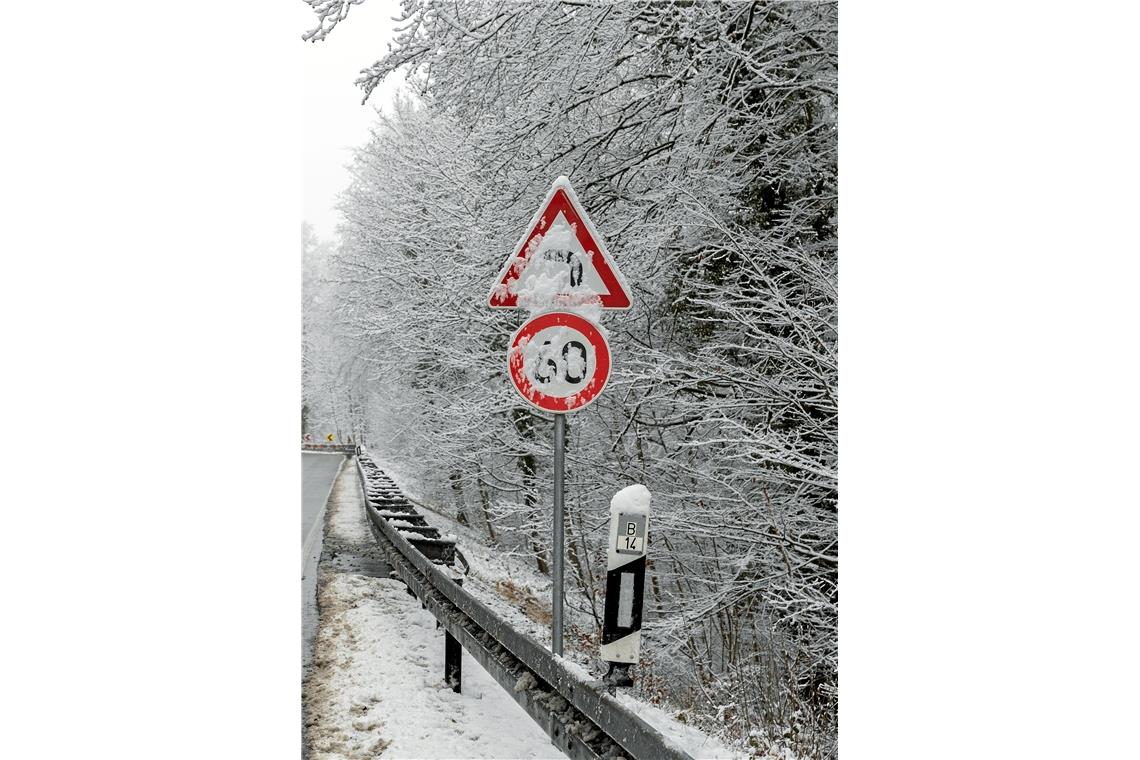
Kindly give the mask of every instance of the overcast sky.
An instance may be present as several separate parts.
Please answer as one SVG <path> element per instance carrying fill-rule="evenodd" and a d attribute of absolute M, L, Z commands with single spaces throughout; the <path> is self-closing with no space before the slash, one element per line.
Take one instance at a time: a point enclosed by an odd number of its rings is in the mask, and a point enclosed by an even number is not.
<path fill-rule="evenodd" d="M 332 238 L 340 216 L 334 209 L 337 194 L 347 185 L 349 177 L 344 167 L 350 159 L 352 149 L 368 139 L 368 127 L 376 119 L 376 108 L 388 109 L 396 91 L 405 84 L 401 76 L 390 77 L 374 91 L 367 105 L 361 105 L 362 91 L 353 84 L 360 70 L 369 66 L 385 54 L 397 23 L 392 19 L 400 14 L 400 0 L 371 0 L 352 7 L 347 18 L 322 42 L 306 43 L 300 41 L 300 34 L 316 26 L 317 17 L 308 6 L 298 1 L 296 5 L 298 44 L 304 45 L 305 152 L 304 161 L 304 216 L 315 228 L 320 238 Z"/>

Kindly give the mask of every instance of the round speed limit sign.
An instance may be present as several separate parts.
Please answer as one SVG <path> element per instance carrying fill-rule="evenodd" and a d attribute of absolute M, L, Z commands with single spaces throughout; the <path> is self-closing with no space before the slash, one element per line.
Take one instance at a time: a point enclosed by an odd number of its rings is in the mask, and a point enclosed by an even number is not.
<path fill-rule="evenodd" d="M 597 398 L 607 382 L 611 364 L 609 347 L 600 327 L 584 317 L 568 312 L 549 312 L 531 318 L 516 332 L 508 350 L 508 370 L 514 386 L 526 401 L 544 411 L 563 413 L 583 408 Z"/>

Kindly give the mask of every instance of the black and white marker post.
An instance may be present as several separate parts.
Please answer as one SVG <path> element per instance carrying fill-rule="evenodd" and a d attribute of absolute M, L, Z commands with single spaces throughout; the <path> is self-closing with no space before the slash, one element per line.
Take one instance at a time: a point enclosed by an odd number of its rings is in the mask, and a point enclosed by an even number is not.
<path fill-rule="evenodd" d="M 609 538 L 604 618 L 600 657 L 610 663 L 609 671 L 603 680 L 610 687 L 633 685 L 628 668 L 639 660 L 644 583 L 650 500 L 651 494 L 644 485 L 636 484 L 617 492 L 611 502 L 611 524 Z"/>

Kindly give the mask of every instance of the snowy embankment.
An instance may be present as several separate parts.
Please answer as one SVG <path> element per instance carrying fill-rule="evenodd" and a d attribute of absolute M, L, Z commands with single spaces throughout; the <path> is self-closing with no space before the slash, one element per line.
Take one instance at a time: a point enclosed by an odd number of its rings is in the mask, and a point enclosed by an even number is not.
<path fill-rule="evenodd" d="M 422 512 L 430 525 L 457 537 L 459 549 L 471 565 L 463 587 L 517 629 L 549 649 L 552 587 L 550 579 L 537 572 L 531 561 L 504 553 L 501 549 L 484 545 L 485 537 L 481 532 L 458 523 L 420 499 L 421 492 L 415 483 L 403 478 L 399 468 L 380 458 L 371 449 L 368 454 L 399 486 L 404 493 L 423 507 Z M 619 689 L 616 695 L 623 704 L 695 758 L 702 760 L 752 757 L 745 748 L 731 748 L 722 741 L 678 720 L 667 710 L 637 698 Z M 593 619 L 583 611 L 573 609 L 568 598 L 565 611 L 567 623 L 563 657 L 570 668 L 586 679 L 599 679 L 605 672 L 604 664 L 597 658 L 596 643 L 587 643 L 586 648 L 570 634 L 574 624 L 584 631 L 593 629 Z M 635 491 L 629 494 L 628 506 L 632 509 L 648 509 L 648 492 Z"/>
<path fill-rule="evenodd" d="M 354 550 L 364 559 L 375 546 L 366 521 L 355 467 L 345 467 L 332 492 L 326 531 L 326 561 L 322 561 L 319 591 L 320 619 L 311 674 L 305 684 L 304 697 L 307 742 L 311 760 L 370 758 L 379 755 L 398 758 L 561 758 L 543 731 L 466 652 L 463 657 L 463 693 L 455 694 L 443 680 L 444 633 L 400 582 L 359 572 L 352 561 Z"/>

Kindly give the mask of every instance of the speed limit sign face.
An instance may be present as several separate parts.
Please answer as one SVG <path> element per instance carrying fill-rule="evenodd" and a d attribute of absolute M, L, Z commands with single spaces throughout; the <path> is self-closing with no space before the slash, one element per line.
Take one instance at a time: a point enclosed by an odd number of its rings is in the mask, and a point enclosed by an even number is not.
<path fill-rule="evenodd" d="M 514 386 L 527 402 L 545 411 L 563 413 L 583 408 L 597 398 L 607 382 L 611 364 L 609 348 L 601 329 L 591 321 L 570 312 L 548 312 L 530 319 L 516 332 L 508 350 L 508 368 Z"/>

